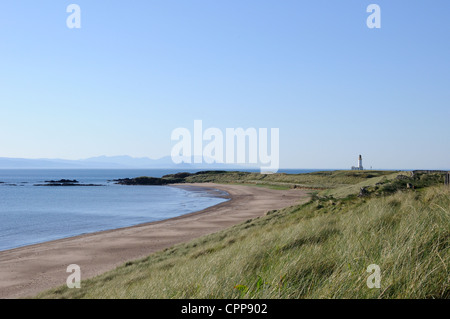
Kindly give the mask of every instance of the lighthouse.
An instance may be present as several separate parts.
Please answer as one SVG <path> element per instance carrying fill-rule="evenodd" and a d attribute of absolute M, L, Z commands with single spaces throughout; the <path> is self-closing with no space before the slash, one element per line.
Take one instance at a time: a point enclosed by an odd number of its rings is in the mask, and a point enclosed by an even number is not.
<path fill-rule="evenodd" d="M 356 167 L 354 166 L 351 167 L 352 170 L 362 170 L 364 169 L 362 163 L 362 155 L 359 155 L 358 161 L 358 165 Z"/>
<path fill-rule="evenodd" d="M 363 170 L 362 160 L 362 156 L 360 155 L 359 154 L 358 165 L 358 170 Z"/>

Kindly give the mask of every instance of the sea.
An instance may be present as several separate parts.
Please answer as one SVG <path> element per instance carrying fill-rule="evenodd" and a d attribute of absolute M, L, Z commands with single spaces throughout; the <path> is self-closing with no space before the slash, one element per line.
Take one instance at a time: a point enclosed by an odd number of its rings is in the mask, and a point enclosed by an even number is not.
<path fill-rule="evenodd" d="M 126 227 L 167 219 L 202 210 L 226 201 L 223 193 L 204 190 L 196 191 L 168 186 L 134 186 L 116 185 L 115 179 L 145 176 L 159 177 L 179 172 L 178 170 L 162 169 L 14 169 L 4 170 L 0 169 L 0 251 L 89 233 Z M 81 184 L 93 184 L 101 186 L 35 186 L 52 180 L 57 181 L 62 179 L 76 180 Z M 280 170 L 279 172 L 295 174 L 311 172 L 316 170 Z M 199 170 L 185 170 L 193 174 Z"/>

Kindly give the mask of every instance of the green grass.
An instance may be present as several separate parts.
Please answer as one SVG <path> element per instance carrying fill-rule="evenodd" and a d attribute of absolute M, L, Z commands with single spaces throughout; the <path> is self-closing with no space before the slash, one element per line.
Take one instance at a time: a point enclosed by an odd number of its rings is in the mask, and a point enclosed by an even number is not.
<path fill-rule="evenodd" d="M 325 190 L 320 193 L 323 196 L 330 196 L 338 198 L 343 198 L 348 196 L 352 194 L 358 194 L 362 186 L 363 187 L 374 187 L 378 184 L 388 184 L 393 181 L 400 175 L 406 176 L 411 174 L 408 172 L 392 172 L 389 174 L 385 174 L 368 178 L 358 182 L 357 183 L 330 189 Z"/>
<path fill-rule="evenodd" d="M 120 184 L 129 185 L 164 185 L 174 183 L 208 183 L 235 184 L 251 185 L 261 187 L 268 187 L 276 189 L 282 189 L 297 188 L 323 190 L 328 190 L 357 184 L 373 180 L 379 180 L 384 177 L 399 173 L 392 171 L 344 171 L 325 171 L 309 173 L 295 174 L 287 174 L 283 173 L 271 174 L 265 174 L 235 171 L 203 171 L 195 173 L 181 173 L 166 175 L 161 178 L 148 177 L 144 176 L 135 178 L 118 180 Z"/>
<path fill-rule="evenodd" d="M 271 174 L 266 174 L 232 171 L 204 171 L 192 174 L 186 173 L 167 175 L 162 178 L 163 182 L 186 183 L 204 183 L 208 182 L 215 183 L 236 183 L 250 185 L 278 187 L 283 189 L 294 188 L 302 188 L 323 190 L 352 185 L 375 178 L 384 176 L 393 175 L 394 171 L 344 171 L 326 171 L 302 174 L 287 174 L 283 173 Z"/>
<path fill-rule="evenodd" d="M 401 190 L 380 195 L 381 188 L 365 197 L 358 197 L 352 194 L 342 198 L 316 196 L 306 204 L 269 212 L 264 216 L 230 228 L 154 254 L 145 259 L 129 262 L 114 270 L 92 279 L 83 281 L 81 290 L 62 287 L 41 293 L 38 298 L 449 298 L 450 254 L 450 188 L 443 186 L 429 186 L 419 190 Z M 370 274 L 365 270 L 372 263 L 381 267 L 381 289 L 369 289 L 365 283 Z M 345 177 L 337 175 L 339 185 Z M 354 176 L 352 182 L 356 182 L 362 176 Z"/>

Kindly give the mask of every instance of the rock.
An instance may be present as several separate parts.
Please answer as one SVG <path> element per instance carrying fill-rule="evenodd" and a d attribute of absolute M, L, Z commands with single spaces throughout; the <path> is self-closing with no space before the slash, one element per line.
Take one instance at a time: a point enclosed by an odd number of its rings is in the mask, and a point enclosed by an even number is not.
<path fill-rule="evenodd" d="M 192 175 L 193 175 L 193 174 L 185 172 L 181 172 L 181 173 L 172 174 L 163 176 L 162 178 L 170 178 L 183 179 Z"/>
<path fill-rule="evenodd" d="M 51 180 L 49 181 L 45 181 L 45 184 L 34 184 L 34 186 L 103 186 L 105 185 L 95 184 L 80 184 L 79 181 L 75 180 L 72 180 L 62 179 L 58 181 Z"/>
<path fill-rule="evenodd" d="M 45 181 L 45 183 L 52 184 L 77 184 L 80 182 L 76 180 L 72 180 L 62 179 L 58 181 L 51 180 L 49 181 Z"/>
<path fill-rule="evenodd" d="M 361 187 L 358 197 L 362 197 L 368 195 L 367 187 Z"/>
<path fill-rule="evenodd" d="M 173 183 L 173 180 L 168 180 L 160 178 L 150 177 L 138 177 L 136 178 L 131 178 L 133 179 L 128 178 L 115 180 L 116 184 L 123 185 L 146 185 L 144 186 L 151 185 L 165 185 L 171 183 Z"/>

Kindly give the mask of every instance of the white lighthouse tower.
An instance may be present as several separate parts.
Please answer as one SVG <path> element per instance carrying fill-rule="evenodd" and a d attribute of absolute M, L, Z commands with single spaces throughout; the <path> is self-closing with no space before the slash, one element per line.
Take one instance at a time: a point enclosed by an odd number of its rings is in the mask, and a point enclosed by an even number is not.
<path fill-rule="evenodd" d="M 354 167 L 356 166 L 352 166 L 351 169 L 354 170 L 362 170 L 364 169 L 362 163 L 362 155 L 359 155 L 358 162 L 358 166 Z"/>

